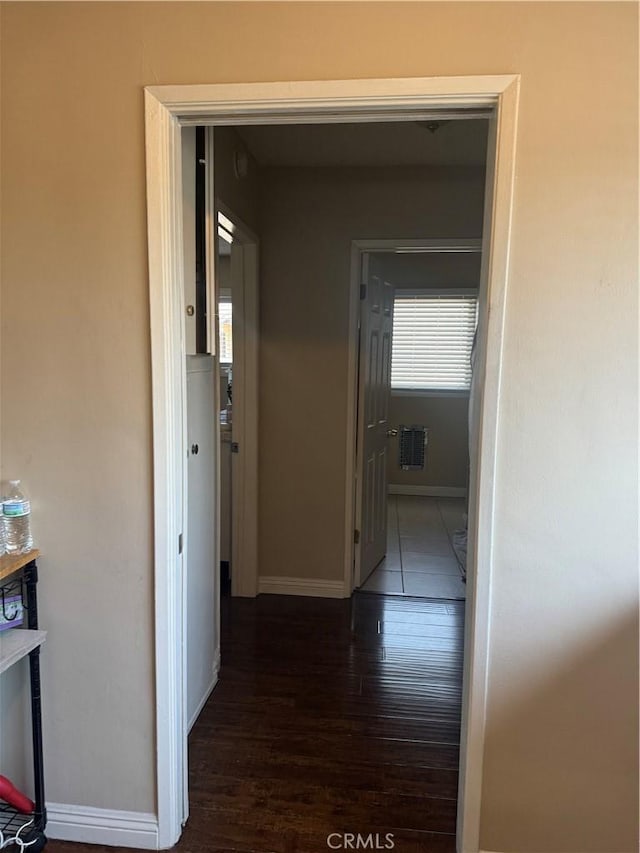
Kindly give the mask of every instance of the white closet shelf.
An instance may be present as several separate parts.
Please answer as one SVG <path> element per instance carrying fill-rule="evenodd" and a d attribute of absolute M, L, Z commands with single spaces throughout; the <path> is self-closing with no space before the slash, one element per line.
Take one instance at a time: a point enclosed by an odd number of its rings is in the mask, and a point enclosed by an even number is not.
<path fill-rule="evenodd" d="M 47 632 L 42 630 L 35 630 L 19 628 L 11 628 L 0 633 L 0 674 L 24 657 L 35 648 L 43 644 L 46 640 Z"/>

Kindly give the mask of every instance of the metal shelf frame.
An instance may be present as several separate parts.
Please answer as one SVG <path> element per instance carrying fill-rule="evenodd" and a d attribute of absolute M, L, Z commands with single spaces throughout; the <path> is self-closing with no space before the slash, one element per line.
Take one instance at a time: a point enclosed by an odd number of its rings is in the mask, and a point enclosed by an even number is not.
<path fill-rule="evenodd" d="M 33 550 L 24 555 L 0 557 L 0 599 L 19 590 L 22 597 L 24 612 L 24 628 L 10 628 L 6 633 L 12 633 L 12 646 L 19 631 L 29 635 L 29 640 L 22 644 L 25 653 L 15 655 L 8 665 L 14 663 L 27 653 L 29 657 L 29 669 L 33 755 L 34 801 L 36 806 L 32 815 L 24 815 L 4 803 L 0 804 L 0 831 L 5 837 L 6 844 L 8 832 L 14 834 L 22 827 L 20 838 L 23 842 L 28 840 L 34 842 L 28 849 L 33 853 L 42 850 L 46 843 L 44 832 L 47 820 L 45 802 L 42 726 L 40 661 L 40 647 L 47 634 L 38 630 L 38 616 L 37 593 L 38 572 L 36 560 L 40 552 Z M 25 826 L 31 820 L 31 826 Z"/>

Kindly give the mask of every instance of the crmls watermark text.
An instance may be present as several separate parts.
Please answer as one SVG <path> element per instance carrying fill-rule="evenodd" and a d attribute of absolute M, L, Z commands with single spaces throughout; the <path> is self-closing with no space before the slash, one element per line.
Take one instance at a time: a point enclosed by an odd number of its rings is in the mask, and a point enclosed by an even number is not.
<path fill-rule="evenodd" d="M 394 849 L 394 837 L 392 833 L 387 833 L 383 835 L 370 833 L 365 835 L 358 833 L 336 833 L 328 834 L 327 841 L 327 846 L 333 850 L 343 850 L 347 849 L 354 850 L 390 850 Z"/>

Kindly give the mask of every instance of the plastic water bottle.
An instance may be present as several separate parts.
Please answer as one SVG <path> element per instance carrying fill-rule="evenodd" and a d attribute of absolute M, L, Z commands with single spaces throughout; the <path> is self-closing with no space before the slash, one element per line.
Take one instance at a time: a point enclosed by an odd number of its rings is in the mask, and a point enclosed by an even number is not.
<path fill-rule="evenodd" d="M 4 539 L 6 554 L 22 554 L 32 549 L 33 543 L 30 527 L 30 503 L 21 492 L 19 480 L 10 481 L 10 490 L 2 502 Z"/>

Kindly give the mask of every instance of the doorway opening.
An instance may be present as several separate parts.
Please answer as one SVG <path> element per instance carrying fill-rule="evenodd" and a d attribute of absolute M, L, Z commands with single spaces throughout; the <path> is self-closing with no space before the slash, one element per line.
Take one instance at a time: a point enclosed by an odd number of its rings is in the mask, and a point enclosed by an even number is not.
<path fill-rule="evenodd" d="M 218 354 L 217 425 L 219 429 L 219 447 L 220 459 L 218 495 L 220 548 L 219 554 L 221 591 L 237 596 L 256 596 L 257 590 L 258 505 L 258 325 L 258 268 L 259 244 L 257 235 L 220 199 L 216 197 L 213 215 L 217 224 L 214 240 L 216 261 L 214 298 L 216 306 Z"/>
<path fill-rule="evenodd" d="M 213 127 L 184 127 L 181 132 L 182 219 L 184 292 L 182 297 L 184 322 L 185 405 L 182 414 L 185 426 L 187 464 L 183 473 L 185 531 L 180 540 L 184 568 L 180 592 L 184 606 L 185 636 L 182 650 L 185 685 L 181 712 L 190 732 L 217 683 L 220 669 L 220 597 L 227 589 L 235 595 L 256 595 L 257 560 L 257 261 L 258 247 L 256 235 L 214 195 L 214 150 Z M 185 783 L 184 816 L 188 814 L 187 787 Z"/>
<path fill-rule="evenodd" d="M 440 305 L 446 283 L 461 287 L 464 259 L 472 258 L 476 309 L 485 179 L 487 118 L 451 119 L 437 137 L 418 123 L 217 126 L 196 131 L 213 140 L 212 186 L 203 195 L 216 201 L 212 214 L 205 207 L 203 231 L 213 224 L 216 261 L 214 281 L 206 289 L 215 295 L 220 383 L 220 567 L 231 566 L 231 579 L 237 578 L 232 530 L 238 528 L 236 463 L 244 459 L 244 444 L 233 431 L 243 420 L 235 405 L 244 387 L 238 372 L 239 338 L 243 317 L 241 260 L 233 214 L 221 215 L 220 209 L 243 209 L 261 241 L 260 424 L 258 431 L 261 471 L 259 504 L 261 564 L 256 592 L 296 597 L 292 613 L 285 603 L 237 602 L 237 588 L 220 613 L 220 658 L 231 662 L 192 736 L 195 761 L 209 764 L 213 780 L 229 771 L 207 753 L 201 731 L 228 725 L 224 696 L 237 676 L 232 665 L 244 650 L 244 666 L 254 672 L 259 661 L 265 691 L 274 666 L 263 647 L 245 651 L 234 627 L 279 606 L 283 624 L 272 626 L 285 646 L 278 661 L 289 661 L 289 642 L 302 643 L 291 623 L 302 596 L 349 597 L 354 579 L 342 576 L 339 534 L 349 515 L 338 504 L 345 481 L 333 475 L 347 438 L 341 399 L 348 389 L 338 371 L 354 350 L 358 364 L 357 434 L 351 436 L 356 461 L 345 506 L 356 504 L 355 527 L 362 532 L 354 554 L 369 569 L 385 554 L 384 508 L 387 502 L 393 367 L 393 319 L 400 314 L 409 289 L 423 290 Z M 400 709 L 426 698 L 412 735 L 426 749 L 435 735 L 458 747 L 461 702 L 463 607 L 451 611 L 441 602 L 417 609 L 413 601 L 400 610 L 376 603 L 367 611 L 360 600 L 354 603 L 353 639 L 333 650 L 339 673 L 352 646 L 367 642 L 373 655 L 384 635 L 386 662 L 378 668 L 389 686 L 372 704 L 353 696 L 354 714 L 362 718 L 384 708 L 389 736 L 402 734 Z M 434 829 L 453 836 L 456 799 L 440 774 L 429 795 L 447 801 L 447 817 L 436 824 L 417 820 L 410 827 L 417 831 Z M 393 580 L 451 582 L 441 565 L 439 575 L 390 573 Z M 242 720 L 256 710 L 251 690 L 236 705 L 236 718 Z M 372 694 L 379 688 L 375 677 L 354 661 L 352 667 Z M 279 744 L 277 721 L 266 715 L 262 723 L 269 743 Z M 432 663 L 447 645 L 443 685 L 437 681 Z M 406 656 L 425 670 L 406 688 Z M 384 749 L 373 736 L 367 744 L 371 765 Z M 290 714 L 287 725 L 293 732 L 304 725 L 305 713 Z M 287 679 L 287 694 L 298 698 L 303 680 Z M 416 519 L 415 539 L 428 536 L 427 518 Z M 424 404 L 424 390 L 413 379 L 412 392 L 411 402 Z M 425 323 L 415 299 L 407 315 L 409 320 Z M 379 241 L 354 240 L 368 228 L 380 236 Z M 432 362 L 416 359 L 407 369 L 424 372 Z M 357 274 L 350 283 L 351 252 L 358 252 Z M 453 390 L 433 387 L 443 376 L 437 376 L 425 390 L 434 394 Z M 274 767 L 263 752 L 260 773 L 268 774 Z M 403 659 L 392 660 L 394 644 L 404 643 Z M 327 412 L 331 412 L 332 432 L 321 428 Z M 269 819 L 264 809 L 255 811 L 256 824 Z M 350 284 L 359 305 L 352 317 Z M 437 435 L 427 471 L 439 452 Z M 327 797 L 338 797 L 336 785 L 327 785 Z M 448 315 L 432 329 L 450 328 Z M 236 757 L 238 773 L 244 775 L 243 757 Z M 451 234 L 436 241 L 418 235 Z M 444 428 L 449 435 L 456 428 L 449 417 Z M 434 618 L 445 637 L 434 637 Z M 426 546 L 420 541 L 408 549 L 415 553 Z M 200 658 L 200 649 L 194 644 L 187 652 Z M 448 379 L 452 364 L 438 369 Z M 409 625 L 415 647 L 407 648 Z M 401 241 L 393 240 L 396 233 L 410 234 Z M 351 338 L 336 331 L 349 326 Z M 367 203 L 372 197 L 378 205 L 372 212 Z M 469 466 L 464 459 L 463 487 Z M 435 733 L 432 716 L 441 720 Z M 237 738 L 248 736 L 238 725 Z M 465 202 L 451 201 L 456 192 Z M 465 241 L 454 235 L 473 234 Z"/>
<path fill-rule="evenodd" d="M 474 441 L 482 433 L 477 471 L 472 473 L 471 502 L 472 564 L 486 557 L 487 574 L 475 584 L 467 605 L 471 628 L 466 637 L 474 653 L 466 665 L 463 726 L 460 831 L 463 845 L 473 848 L 478 829 L 477 818 L 480 788 L 492 519 L 493 486 L 502 312 L 508 256 L 509 223 L 513 174 L 513 151 L 517 93 L 517 77 L 496 77 L 399 81 L 336 81 L 329 83 L 272 84 L 255 86 L 155 87 L 146 91 L 149 209 L 149 238 L 153 365 L 155 502 L 156 506 L 156 651 L 157 661 L 158 814 L 160 846 L 170 846 L 177 839 L 184 816 L 184 770 L 186 766 L 186 727 L 181 707 L 184 690 L 183 640 L 185 624 L 184 601 L 179 581 L 183 561 L 182 540 L 185 527 L 184 392 L 185 387 L 182 246 L 180 217 L 181 189 L 178 169 L 181 124 L 288 123 L 305 117 L 312 122 L 338 122 L 388 119 L 410 121 L 433 117 L 433 110 L 493 109 L 485 224 L 483 268 L 494 310 L 481 354 L 483 385 L 481 413 L 472 431 Z M 348 435 L 345 472 L 353 472 L 353 452 Z M 355 364 L 349 356 L 347 386 L 355 388 Z M 496 373 L 484 369 L 489 362 Z"/>
<path fill-rule="evenodd" d="M 353 288 L 360 288 L 358 429 L 356 463 L 356 528 L 354 562 L 354 586 L 366 592 L 464 601 L 468 531 L 468 486 L 472 461 L 469 433 L 470 398 L 478 386 L 473 381 L 473 355 L 477 329 L 481 262 L 481 240 L 413 241 L 410 248 L 361 240 L 354 248 Z M 378 311 L 376 290 L 384 294 Z M 369 374 L 376 370 L 375 385 Z"/>
<path fill-rule="evenodd" d="M 218 320 L 218 359 L 220 439 L 220 591 L 223 597 L 231 594 L 231 572 L 233 548 L 232 533 L 233 521 L 232 500 L 236 491 L 233 487 L 232 464 L 233 440 L 233 338 L 234 312 L 231 273 L 231 253 L 234 240 L 233 235 L 222 223 L 219 217 L 217 238 Z M 236 333 L 238 323 L 236 310 Z"/>

